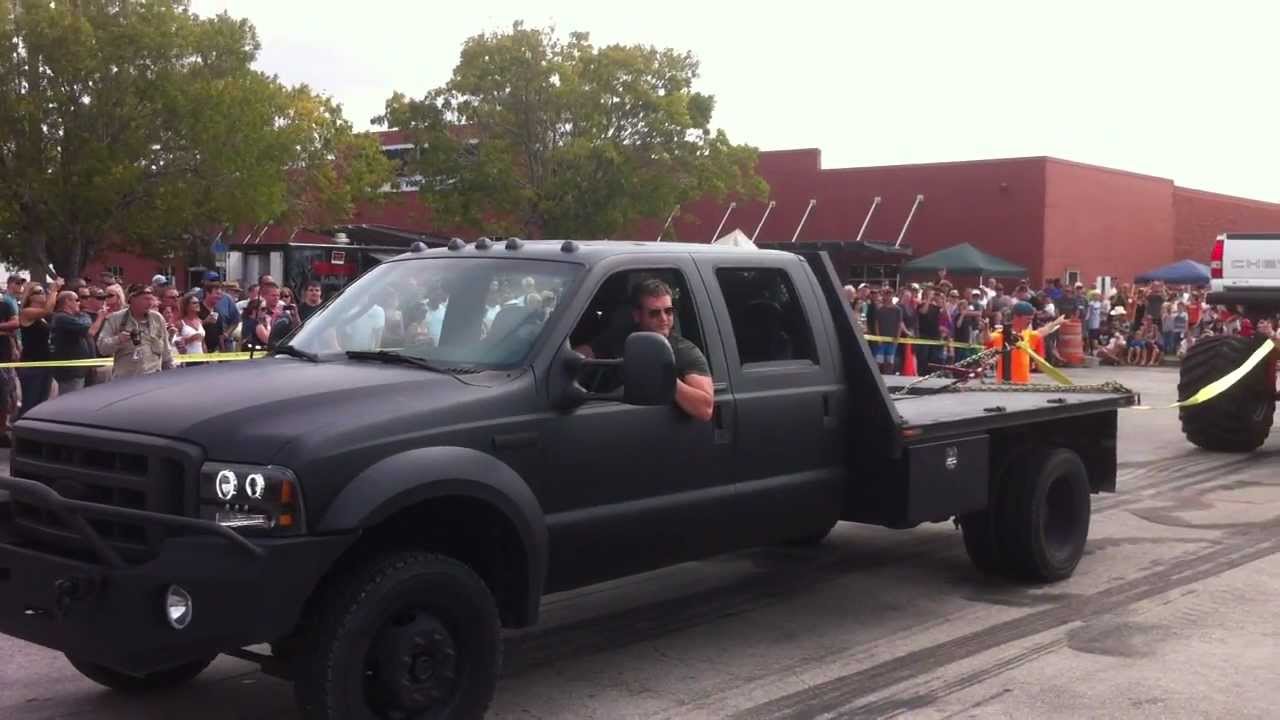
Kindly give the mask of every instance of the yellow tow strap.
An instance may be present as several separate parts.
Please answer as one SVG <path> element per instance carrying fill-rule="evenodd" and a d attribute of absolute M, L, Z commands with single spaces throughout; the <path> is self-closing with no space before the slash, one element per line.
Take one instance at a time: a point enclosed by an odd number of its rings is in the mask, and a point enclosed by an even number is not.
<path fill-rule="evenodd" d="M 1073 385 L 1072 381 L 1064 374 L 1032 350 L 1030 346 L 1024 340 L 1020 340 L 1015 346 L 1025 351 L 1037 364 L 1040 370 L 1060 384 L 1065 385 Z"/>
<path fill-rule="evenodd" d="M 1190 398 L 1167 406 L 1173 408 L 1194 406 L 1205 402 L 1224 392 L 1245 376 L 1275 349 L 1275 342 L 1264 342 L 1244 364 L 1225 376 L 1205 386 Z"/>

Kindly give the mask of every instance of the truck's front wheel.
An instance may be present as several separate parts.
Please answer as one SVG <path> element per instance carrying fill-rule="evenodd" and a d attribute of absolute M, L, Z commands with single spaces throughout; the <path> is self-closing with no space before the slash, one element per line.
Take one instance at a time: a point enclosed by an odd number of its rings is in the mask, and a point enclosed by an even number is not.
<path fill-rule="evenodd" d="M 90 662 L 67 654 L 67 659 L 74 668 L 87 678 L 101 685 L 118 692 L 135 694 L 168 689 L 182 685 L 192 680 L 211 664 L 215 655 L 185 664 L 143 675 L 133 675 L 120 672 L 96 663 Z"/>
<path fill-rule="evenodd" d="M 1180 416 L 1183 432 L 1190 442 L 1206 450 L 1225 452 L 1250 452 L 1264 443 L 1271 429 L 1275 408 L 1275 386 L 1273 364 L 1263 361 L 1244 377 L 1217 397 L 1198 405 L 1180 408 Z M 1179 401 L 1189 399 L 1207 385 L 1229 374 L 1247 361 L 1266 338 L 1248 338 L 1232 336 L 1209 336 L 1199 340 L 1190 349 L 1181 364 L 1178 392 Z"/>
<path fill-rule="evenodd" d="M 295 695 L 307 719 L 440 717 L 482 718 L 492 698 L 500 666 L 501 646 L 499 619 L 494 599 L 483 581 L 467 566 L 448 557 L 415 551 L 405 551 L 375 556 L 324 589 L 318 616 L 309 623 L 294 661 Z"/>

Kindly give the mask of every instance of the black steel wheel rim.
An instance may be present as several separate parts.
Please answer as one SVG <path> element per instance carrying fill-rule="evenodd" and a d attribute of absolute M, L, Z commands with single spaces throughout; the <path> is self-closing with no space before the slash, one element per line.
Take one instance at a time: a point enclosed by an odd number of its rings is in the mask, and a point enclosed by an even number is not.
<path fill-rule="evenodd" d="M 394 720 L 442 717 L 457 695 L 460 671 L 459 648 L 453 632 L 438 616 L 422 608 L 410 608 L 392 614 L 374 637 L 363 667 L 365 695 L 370 707 L 381 717 Z"/>

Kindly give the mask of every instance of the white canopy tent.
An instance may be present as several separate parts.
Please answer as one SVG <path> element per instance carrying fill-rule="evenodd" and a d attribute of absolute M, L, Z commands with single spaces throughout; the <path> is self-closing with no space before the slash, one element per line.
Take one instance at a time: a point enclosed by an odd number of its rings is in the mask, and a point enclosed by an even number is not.
<path fill-rule="evenodd" d="M 736 229 L 717 240 L 712 244 L 741 248 L 757 249 L 756 244 L 744 233 L 740 229 Z"/>

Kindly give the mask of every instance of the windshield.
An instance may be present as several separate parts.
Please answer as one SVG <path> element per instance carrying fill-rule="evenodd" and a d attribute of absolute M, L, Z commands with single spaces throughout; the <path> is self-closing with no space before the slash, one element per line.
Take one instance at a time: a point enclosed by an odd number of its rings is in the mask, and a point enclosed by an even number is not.
<path fill-rule="evenodd" d="M 432 258 L 386 263 L 363 275 L 304 325 L 288 344 L 301 350 L 323 355 L 341 352 L 389 350 L 428 360 L 439 366 L 497 368 L 520 365 L 558 307 L 560 298 L 579 269 L 577 265 L 562 262 L 498 258 Z"/>

